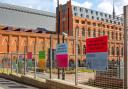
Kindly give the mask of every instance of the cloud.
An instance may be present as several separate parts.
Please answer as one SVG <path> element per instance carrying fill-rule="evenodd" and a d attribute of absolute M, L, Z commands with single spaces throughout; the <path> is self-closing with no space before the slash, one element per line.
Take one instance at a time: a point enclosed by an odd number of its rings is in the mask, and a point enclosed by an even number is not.
<path fill-rule="evenodd" d="M 52 0 L 0 0 L 0 2 L 7 3 L 15 5 L 27 7 L 40 10 L 49 11 L 51 10 L 52 2 Z"/>
<path fill-rule="evenodd" d="M 83 7 L 91 9 L 89 8 L 91 8 L 93 4 L 91 2 L 85 1 L 84 3 L 80 3 L 73 1 L 72 2 L 73 5 Z"/>
<path fill-rule="evenodd" d="M 113 0 L 100 0 L 100 2 L 97 6 L 97 9 L 100 11 L 105 12 L 111 14 L 112 14 L 113 10 Z M 123 13 L 123 7 L 124 5 L 128 5 L 128 0 L 115 0 L 115 6 L 114 4 L 115 8 L 116 15 L 119 15 Z"/>
<path fill-rule="evenodd" d="M 82 3 L 72 0 L 72 5 L 83 7 L 91 9 L 89 8 L 91 8 L 93 4 L 90 2 L 86 1 Z M 56 10 L 57 2 L 57 0 L 53 0 L 54 8 L 54 12 Z M 60 4 L 64 4 L 68 1 L 70 0 L 59 0 L 60 2 Z"/>

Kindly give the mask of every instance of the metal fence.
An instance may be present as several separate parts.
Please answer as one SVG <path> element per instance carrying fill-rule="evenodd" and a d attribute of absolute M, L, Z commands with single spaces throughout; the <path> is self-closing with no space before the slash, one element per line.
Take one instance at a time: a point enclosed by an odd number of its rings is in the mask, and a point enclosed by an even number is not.
<path fill-rule="evenodd" d="M 31 59 L 27 59 L 27 54 L 8 53 L 7 53 L 1 53 L 0 56 L 0 72 L 2 72 L 10 74 L 15 74 L 20 75 L 18 74 L 34 77 L 32 78 L 37 78 L 50 79 L 50 63 L 49 59 L 45 60 L 39 60 L 38 55 L 39 54 L 33 54 L 33 57 L 35 57 Z M 106 71 L 96 71 L 87 69 L 85 63 L 86 65 L 86 61 L 84 60 L 80 60 L 82 61 L 78 61 L 77 76 L 77 83 L 80 84 L 92 86 L 97 87 L 104 89 L 122 89 L 123 87 L 123 65 L 123 60 L 118 61 L 111 60 L 113 61 L 109 61 L 108 70 Z M 75 64 L 76 64 L 74 60 L 70 61 L 69 66 L 66 70 L 65 68 L 65 81 L 74 83 L 75 85 Z M 52 67 L 51 78 L 53 79 L 57 79 L 58 77 L 58 72 L 56 66 L 55 60 L 53 60 L 52 63 Z M 62 79 L 62 73 L 63 73 L 61 69 L 60 70 L 60 79 Z"/>

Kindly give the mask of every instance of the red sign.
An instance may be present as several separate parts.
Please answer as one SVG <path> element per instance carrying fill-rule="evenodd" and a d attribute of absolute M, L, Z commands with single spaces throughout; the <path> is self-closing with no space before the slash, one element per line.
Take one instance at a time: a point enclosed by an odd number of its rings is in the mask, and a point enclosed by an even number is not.
<path fill-rule="evenodd" d="M 27 54 L 27 58 L 30 59 L 32 59 L 32 52 L 28 52 Z"/>
<path fill-rule="evenodd" d="M 68 59 L 68 54 L 64 54 L 62 55 L 56 55 L 57 61 L 57 67 L 62 68 L 66 68 L 68 65 L 68 60 L 65 59 Z"/>
<path fill-rule="evenodd" d="M 86 53 L 99 52 L 107 52 L 108 50 L 108 36 L 100 36 L 102 37 L 92 38 L 86 39 Z"/>

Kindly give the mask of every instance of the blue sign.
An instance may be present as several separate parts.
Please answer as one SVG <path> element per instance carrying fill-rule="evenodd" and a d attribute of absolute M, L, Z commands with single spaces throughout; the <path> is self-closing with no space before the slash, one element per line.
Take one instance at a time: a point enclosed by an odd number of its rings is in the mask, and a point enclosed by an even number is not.
<path fill-rule="evenodd" d="M 68 47 L 66 43 L 61 43 L 63 44 L 59 44 L 57 45 L 56 54 L 68 54 Z"/>
<path fill-rule="evenodd" d="M 108 67 L 108 52 L 97 52 L 93 53 L 87 53 L 86 56 L 86 62 L 87 68 L 94 70 L 101 71 L 106 71 Z"/>

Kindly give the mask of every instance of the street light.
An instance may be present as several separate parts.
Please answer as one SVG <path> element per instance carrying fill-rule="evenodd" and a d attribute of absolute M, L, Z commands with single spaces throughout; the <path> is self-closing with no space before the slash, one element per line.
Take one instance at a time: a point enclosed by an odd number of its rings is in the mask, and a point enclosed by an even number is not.
<path fill-rule="evenodd" d="M 62 74 L 62 80 L 65 80 L 65 69 L 63 67 Z M 64 32 L 62 32 L 63 37 L 62 41 L 63 39 L 63 44 L 64 42 L 65 35 L 67 37 L 69 35 Z"/>

